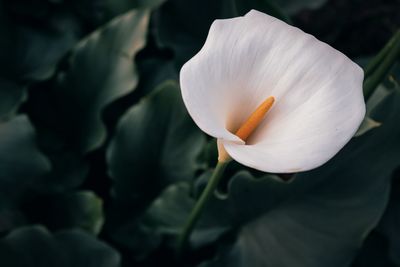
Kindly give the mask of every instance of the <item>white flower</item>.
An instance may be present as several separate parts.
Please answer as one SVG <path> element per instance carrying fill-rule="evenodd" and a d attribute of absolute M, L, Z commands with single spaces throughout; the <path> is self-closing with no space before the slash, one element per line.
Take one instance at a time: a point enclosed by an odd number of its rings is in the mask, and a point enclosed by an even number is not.
<path fill-rule="evenodd" d="M 219 143 L 233 159 L 247 166 L 263 171 L 277 173 L 287 173 L 303 171 L 318 167 L 330 159 L 347 143 L 357 130 L 365 114 L 365 105 L 362 92 L 363 72 L 361 68 L 340 52 L 302 31 L 266 14 L 253 10 L 242 17 L 214 21 L 210 29 L 208 37 L 202 49 L 181 68 L 180 80 L 183 99 L 189 113 L 198 126 L 206 133 L 218 139 Z M 271 108 L 248 139 L 243 140 L 234 134 L 261 103 L 269 99 Z"/>

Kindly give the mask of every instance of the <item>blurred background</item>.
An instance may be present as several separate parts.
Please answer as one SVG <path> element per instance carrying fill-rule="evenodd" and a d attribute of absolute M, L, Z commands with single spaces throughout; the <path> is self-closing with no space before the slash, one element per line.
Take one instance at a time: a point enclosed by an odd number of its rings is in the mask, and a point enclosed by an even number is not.
<path fill-rule="evenodd" d="M 193 180 L 211 168 L 215 162 L 215 143 L 199 131 L 187 115 L 179 97 L 178 80 L 180 67 L 202 47 L 213 20 L 244 15 L 251 9 L 260 10 L 298 27 L 339 50 L 364 67 L 385 45 L 400 27 L 400 0 L 204 0 L 0 0 L 0 267 L 16 266 L 177 266 L 169 241 L 157 233 L 165 231 L 167 236 L 176 233 L 176 227 L 157 228 L 159 224 L 179 224 L 178 212 L 168 205 L 159 210 L 153 204 L 167 186 L 186 179 Z M 365 233 L 363 246 L 347 263 L 355 267 L 400 267 L 400 168 L 399 151 L 383 150 L 370 158 L 388 178 L 392 186 L 382 200 L 385 204 L 383 219 Z M 199 266 L 215 256 L 215 238 L 208 233 L 183 266 Z M 384 82 L 385 87 L 399 89 L 400 68 L 397 62 Z M 226 249 L 235 237 L 230 231 L 220 246 Z M 233 176 L 243 166 L 233 165 L 227 172 Z M 378 163 L 385 155 L 391 159 L 390 166 Z M 172 155 L 164 155 L 170 147 L 179 147 Z M 397 149 L 400 142 L 398 135 L 392 138 L 398 142 L 391 145 Z M 205 180 L 200 177 L 194 185 L 199 187 Z M 163 95 L 166 87 L 173 95 Z M 256 178 L 262 174 L 251 172 Z M 162 126 L 169 121 L 173 126 Z M 164 140 L 159 136 L 168 133 Z"/>

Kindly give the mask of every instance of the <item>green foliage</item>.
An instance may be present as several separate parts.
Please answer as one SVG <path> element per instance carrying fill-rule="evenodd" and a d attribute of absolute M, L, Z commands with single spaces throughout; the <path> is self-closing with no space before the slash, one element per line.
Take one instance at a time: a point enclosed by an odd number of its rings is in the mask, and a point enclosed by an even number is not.
<path fill-rule="evenodd" d="M 195 203 L 195 199 L 191 196 L 189 183 L 185 182 L 179 182 L 169 186 L 152 202 L 144 213 L 139 219 L 124 226 L 124 231 L 119 231 L 117 240 L 129 248 L 134 253 L 134 257 L 140 260 L 150 256 L 154 251 L 158 249 L 161 245 L 167 249 L 173 251 L 177 245 L 177 235 L 182 231 L 182 227 Z M 229 216 L 225 217 L 220 215 L 230 215 L 220 210 L 225 207 L 213 201 L 213 203 L 207 207 L 207 211 L 202 218 L 191 236 L 191 244 L 197 248 L 207 245 L 217 240 L 217 238 L 230 229 Z"/>
<path fill-rule="evenodd" d="M 152 9 L 157 7 L 161 5 L 162 3 L 166 1 L 167 0 L 107 0 L 106 3 L 106 8 L 108 12 L 111 16 L 114 15 L 114 16 L 128 11 L 131 9 L 146 8 Z"/>
<path fill-rule="evenodd" d="M 320 7 L 325 3 L 328 1 L 326 0 L 304 0 L 300 1 L 292 0 L 272 0 L 270 1 L 276 4 L 276 5 L 290 15 L 295 14 L 300 11 L 307 9 L 316 9 Z"/>
<path fill-rule="evenodd" d="M 257 9 L 295 25 L 305 26 L 315 13 L 326 14 L 318 7 L 334 5 L 327 0 L 224 0 L 220 1 L 146 0 L 25 1 L 0 2 L 0 188 L 0 266 L 10 267 L 85 266 L 113 267 L 124 266 L 163 266 L 240 267 L 244 266 L 355 267 L 400 266 L 399 174 L 400 158 L 400 67 L 398 63 L 398 33 L 384 46 L 389 36 L 373 47 L 385 47 L 360 57 L 373 59 L 365 70 L 366 80 L 367 116 L 356 137 L 333 159 L 318 169 L 300 174 L 281 176 L 257 172 L 233 162 L 227 167 L 226 175 L 203 213 L 190 238 L 190 248 L 180 261 L 174 256 L 177 238 L 200 193 L 209 179 L 216 162 L 216 141 L 205 136 L 193 122 L 183 104 L 178 83 L 180 66 L 200 49 L 214 20 L 244 15 L 251 9 Z M 356 0 L 360 13 L 354 14 L 354 21 L 362 20 L 371 27 L 375 22 Z M 340 32 L 325 23 L 322 27 L 326 30 Z M 348 42 L 342 36 L 339 42 Z M 375 39 L 365 45 L 374 45 Z"/>
<path fill-rule="evenodd" d="M 110 220 L 111 224 L 110 229 L 111 233 L 117 241 L 129 246 L 137 242 L 134 238 L 128 238 L 130 229 L 136 226 L 136 219 L 131 216 L 136 212 L 126 213 L 126 207 L 135 207 L 139 209 L 149 203 L 154 197 L 158 195 L 165 186 L 178 181 L 191 181 L 194 177 L 195 173 L 201 166 L 197 160 L 205 143 L 205 137 L 193 123 L 186 111 L 181 98 L 179 88 L 175 82 L 167 81 L 158 87 L 155 91 L 128 110 L 119 122 L 113 139 L 108 147 L 107 158 L 110 175 L 114 180 L 113 195 L 115 204 Z M 120 219 L 115 220 L 116 216 Z"/>
<path fill-rule="evenodd" d="M 212 22 L 216 19 L 230 18 L 243 15 L 252 9 L 257 9 L 287 21 L 290 19 L 271 2 L 264 0 L 253 0 L 249 1 L 231 0 L 213 1 L 215 0 L 198 1 L 172 0 L 166 2 L 160 9 L 156 11 L 155 18 L 156 29 L 155 36 L 160 46 L 168 47 L 174 50 L 178 68 L 200 49 L 206 38 L 207 34 Z"/>
<path fill-rule="evenodd" d="M 149 14 L 145 11 L 132 11 L 115 19 L 102 28 L 96 31 L 80 42 L 72 52 L 68 70 L 59 74 L 55 90 L 55 97 L 58 101 L 60 113 L 64 118 L 63 127 L 67 129 L 75 129 L 69 132 L 71 138 L 79 151 L 85 153 L 98 147 L 104 142 L 106 133 L 101 121 L 101 111 L 109 103 L 133 90 L 137 84 L 138 78 L 134 64 L 132 60 L 138 51 L 144 47 L 147 24 Z"/>
<path fill-rule="evenodd" d="M 374 120 L 366 116 L 359 128 L 355 135 L 355 137 L 365 134 L 368 131 L 380 126 L 381 124 L 381 123 Z"/>
<path fill-rule="evenodd" d="M 22 101 L 24 100 L 25 96 L 25 92 L 23 88 L 19 85 L 11 81 L 5 80 L 0 80 L 0 120 L 4 120 L 14 115 Z"/>
<path fill-rule="evenodd" d="M 38 149 L 35 143 L 34 134 L 34 130 L 26 115 L 19 115 L 9 121 L 0 123 L 0 188 L 1 192 L 0 197 L 1 208 L 11 206 L 20 200 L 31 186 L 34 186 L 35 182 L 50 169 L 50 164 L 44 156 Z"/>
<path fill-rule="evenodd" d="M 65 54 L 78 40 L 81 34 L 78 22 L 75 16 L 67 9 L 58 9 L 48 3 L 38 3 L 37 5 L 26 3 L 17 2 L 10 6 L 4 0 L 0 5 L 0 31 L 7 36 L 0 43 L 0 58 L 2 63 L 0 67 L 1 76 L 7 79 L 13 80 L 18 79 L 22 81 L 41 80 L 49 78 L 54 72 L 59 61 Z M 9 14 L 4 14 L 7 9 Z M 35 21 L 35 23 L 29 23 L 29 21 Z"/>
<path fill-rule="evenodd" d="M 186 111 L 180 96 L 179 88 L 175 82 L 165 82 L 150 95 L 131 108 L 120 120 L 114 138 L 109 145 L 107 156 L 109 164 L 110 175 L 115 181 L 114 193 L 117 198 L 140 198 L 144 195 L 151 196 L 151 191 L 159 192 L 159 189 L 171 183 L 182 180 L 189 180 L 193 179 L 195 171 L 199 169 L 199 164 L 196 160 L 204 144 L 205 139 L 203 134 L 195 127 Z"/>
<path fill-rule="evenodd" d="M 135 89 L 138 82 L 138 75 L 133 59 L 137 52 L 144 47 L 149 14 L 147 11 L 132 11 L 118 17 L 79 42 L 72 51 L 68 59 L 67 69 L 61 69 L 57 74 L 48 91 L 35 94 L 33 100 L 28 105 L 29 112 L 38 127 L 40 145 L 49 157 L 54 167 L 46 181 L 46 185 L 53 183 L 54 190 L 58 190 L 78 186 L 83 182 L 88 171 L 87 162 L 83 159 L 84 154 L 99 147 L 106 140 L 106 131 L 102 118 L 103 109 L 112 102 Z"/>
<path fill-rule="evenodd" d="M 393 187 L 392 197 L 387 209 L 386 213 L 385 213 L 381 223 L 378 228 L 388 240 L 390 248 L 389 252 L 389 256 L 393 263 L 400 266 L 400 257 L 398 252 L 400 251 L 400 241 L 398 237 L 400 233 L 399 227 L 400 219 L 400 205 L 398 185 L 398 179 L 396 183 L 395 182 L 396 187 Z"/>
<path fill-rule="evenodd" d="M 0 241 L 0 257 L 2 266 L 13 267 L 55 266 L 66 267 L 84 267 L 88 266 L 111 267 L 116 267 L 120 266 L 120 257 L 118 253 L 109 246 L 97 240 L 88 234 L 78 230 L 71 230 L 59 232 L 53 235 L 44 228 L 40 226 L 31 226 L 33 227 L 21 228 L 13 231 Z"/>
<path fill-rule="evenodd" d="M 41 195 L 30 201 L 28 208 L 34 210 L 34 213 L 30 210 L 26 211 L 30 221 L 37 223 L 45 224 L 50 230 L 56 230 L 79 227 L 95 235 L 99 233 L 104 223 L 102 200 L 91 191 L 77 191 L 69 193 Z"/>

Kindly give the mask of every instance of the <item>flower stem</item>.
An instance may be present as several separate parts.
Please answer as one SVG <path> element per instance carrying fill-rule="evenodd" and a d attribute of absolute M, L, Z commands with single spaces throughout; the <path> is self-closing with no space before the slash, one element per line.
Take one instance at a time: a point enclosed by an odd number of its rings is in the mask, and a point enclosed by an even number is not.
<path fill-rule="evenodd" d="M 218 162 L 206 187 L 197 201 L 188 218 L 184 226 L 183 230 L 178 238 L 178 255 L 182 255 L 187 245 L 189 238 L 207 203 L 210 199 L 212 195 L 217 187 L 219 182 L 223 176 L 224 171 L 229 162 L 228 160 L 224 162 Z"/>
<path fill-rule="evenodd" d="M 368 63 L 364 70 L 364 74 L 366 78 L 376 69 L 386 56 L 393 46 L 398 40 L 400 37 L 400 31 L 397 31 L 391 38 L 376 56 L 371 59 Z"/>
<path fill-rule="evenodd" d="M 389 41 L 385 47 L 378 53 L 376 57 L 371 60 L 371 61 L 365 69 L 364 93 L 364 96 L 366 100 L 372 95 L 376 87 L 380 84 L 382 80 L 400 55 L 400 30 L 398 30 Z"/>

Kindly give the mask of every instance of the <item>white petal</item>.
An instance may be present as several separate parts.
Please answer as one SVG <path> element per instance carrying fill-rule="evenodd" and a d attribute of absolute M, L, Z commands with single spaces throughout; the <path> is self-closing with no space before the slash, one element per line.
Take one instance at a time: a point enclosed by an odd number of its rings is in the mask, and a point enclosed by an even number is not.
<path fill-rule="evenodd" d="M 292 47 L 287 47 L 287 52 L 280 56 L 278 52 L 266 57 L 268 62 L 263 68 L 263 73 L 269 73 L 265 77 L 259 77 L 258 82 L 262 84 L 269 84 L 273 81 L 272 90 L 268 93 L 275 96 L 277 102 L 260 127 L 251 137 L 247 144 L 239 146 L 225 141 L 225 147 L 230 156 L 245 165 L 264 171 L 279 173 L 303 171 L 318 167 L 330 159 L 347 143 L 357 130 L 365 114 L 365 105 L 362 92 L 363 71 L 358 66 L 340 52 L 306 34 L 280 21 L 274 24 L 274 29 L 279 32 L 274 39 L 285 46 L 292 43 Z M 271 19 L 260 12 L 250 12 L 246 17 L 255 24 L 265 24 Z M 302 43 L 307 45 L 297 45 Z"/>
<path fill-rule="evenodd" d="M 231 114 L 230 110 L 232 106 L 231 98 L 235 93 L 235 91 L 244 89 L 237 82 L 240 75 L 245 81 L 245 74 L 239 64 L 233 64 L 229 61 L 234 58 L 228 55 L 235 51 L 231 49 L 232 45 L 226 45 L 230 38 L 231 34 L 242 28 L 243 17 L 233 18 L 234 19 L 218 20 L 214 21 L 210 29 L 206 42 L 200 52 L 185 64 L 182 68 L 180 74 L 180 82 L 183 99 L 189 113 L 199 127 L 205 132 L 214 137 L 243 144 L 242 140 L 227 130 L 227 119 Z M 234 34 L 232 35 L 238 37 Z"/>
<path fill-rule="evenodd" d="M 228 153 L 237 161 L 260 170 L 271 172 L 294 172 L 307 170 L 323 164 L 339 151 L 355 132 L 364 117 L 365 109 L 362 92 L 363 71 L 359 67 L 337 50 L 294 27 L 258 11 L 251 11 L 244 17 L 214 22 L 203 49 L 183 67 L 181 73 L 182 94 L 186 105 L 195 122 L 206 132 L 222 140 Z M 232 138 L 226 134 L 224 127 L 234 132 L 267 96 L 274 96 L 276 101 L 263 123 L 252 135 L 247 145 L 232 143 Z"/>

